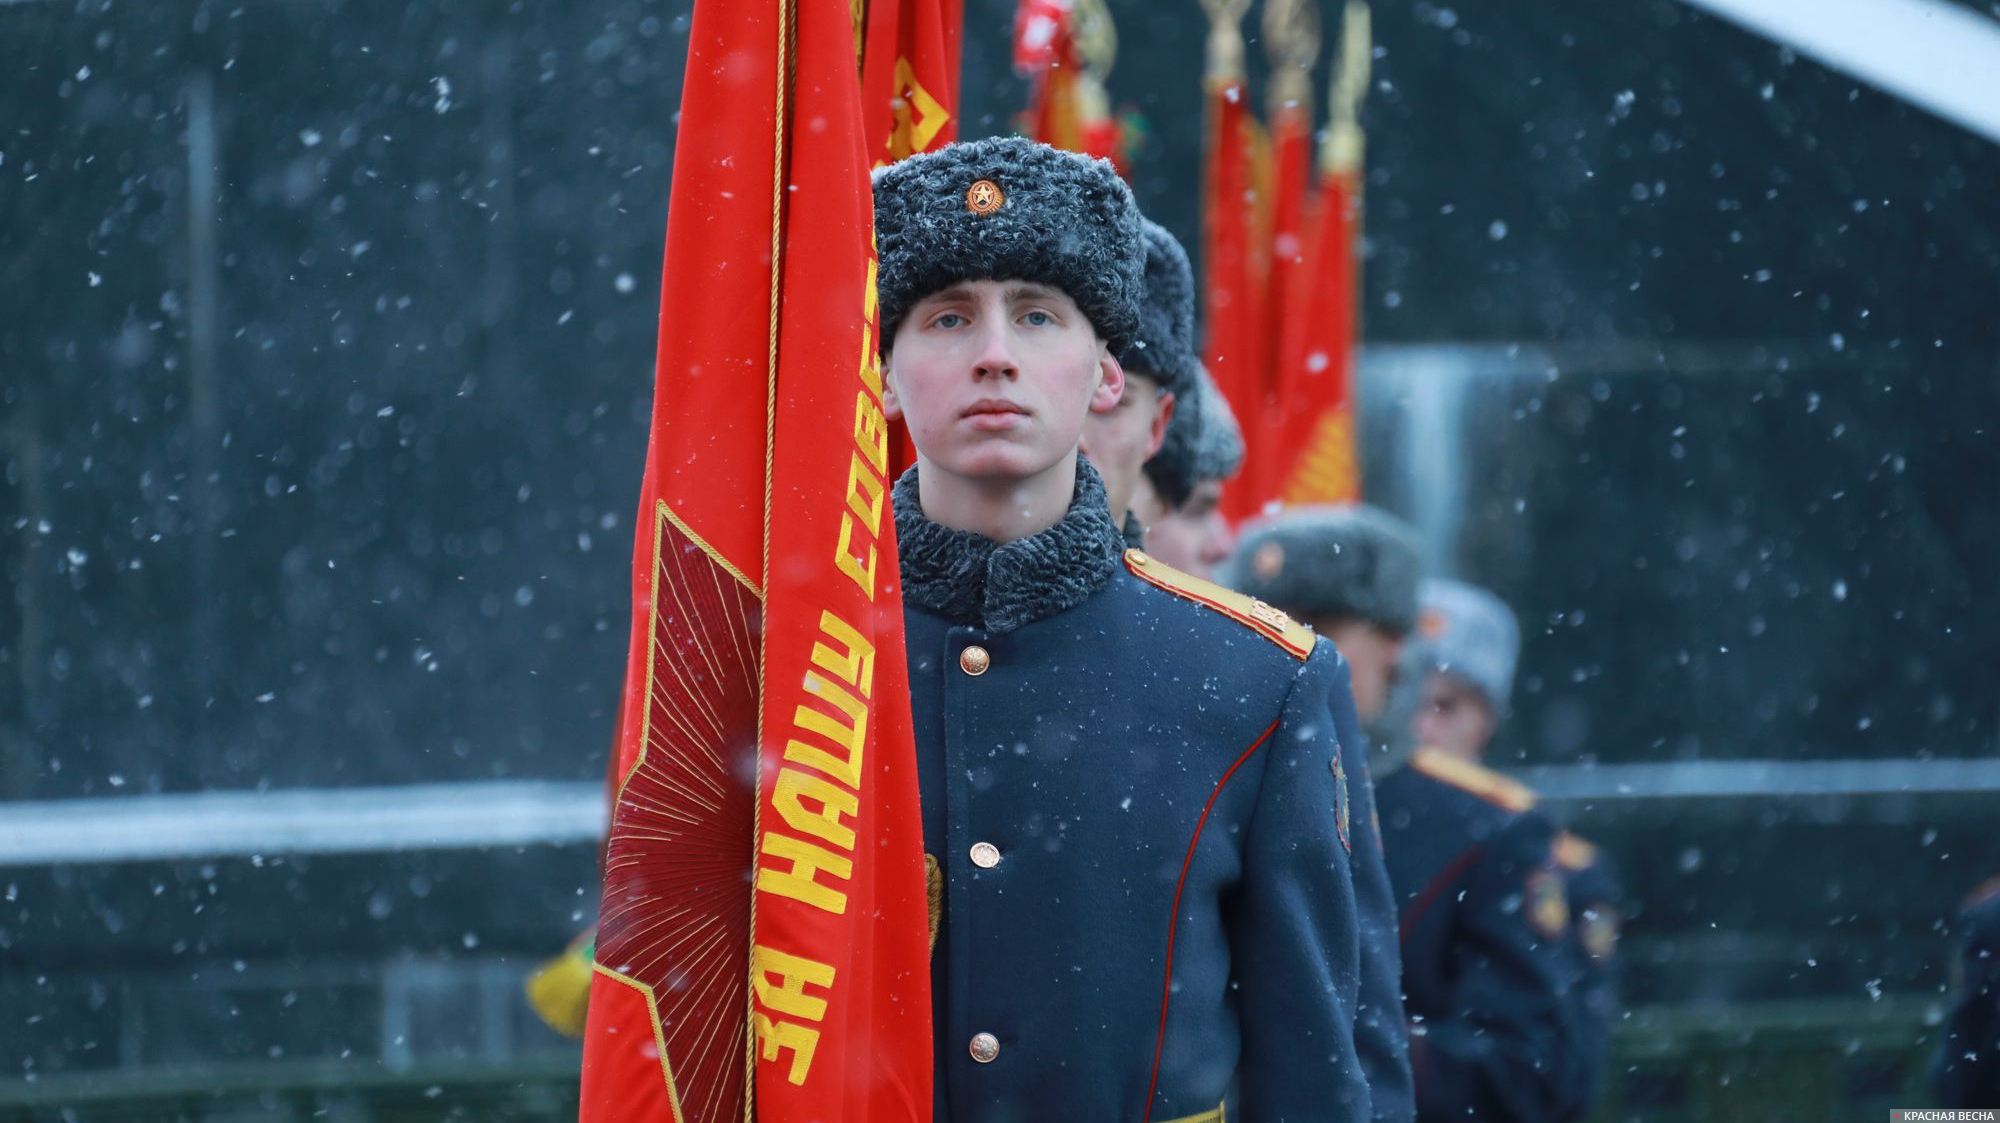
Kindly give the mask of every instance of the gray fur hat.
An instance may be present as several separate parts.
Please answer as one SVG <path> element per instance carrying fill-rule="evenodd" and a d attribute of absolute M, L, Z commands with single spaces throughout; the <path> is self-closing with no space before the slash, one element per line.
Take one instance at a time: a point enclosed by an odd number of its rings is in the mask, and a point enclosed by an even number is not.
<path fill-rule="evenodd" d="M 1017 136 L 954 143 L 879 169 L 873 174 L 881 349 L 887 354 L 901 319 L 917 301 L 965 280 L 1019 280 L 1053 285 L 1073 299 L 1116 355 L 1132 345 L 1138 329 L 1145 259 L 1140 213 L 1130 192 L 1108 161 L 1064 151 Z"/>
<path fill-rule="evenodd" d="M 1178 508 L 1189 499 L 1198 484 L 1212 480 L 1225 481 L 1237 474 L 1244 456 L 1244 444 L 1234 414 L 1204 366 L 1196 362 L 1189 392 L 1179 399 L 1158 452 L 1143 467 L 1156 493 L 1171 508 Z"/>
<path fill-rule="evenodd" d="M 1168 230 L 1154 222 L 1141 219 L 1145 245 L 1144 292 L 1139 312 L 1137 332 L 1130 345 L 1116 355 L 1126 371 L 1152 377 L 1183 401 L 1189 396 L 1198 361 L 1195 350 L 1195 295 L 1192 271 L 1185 248 Z"/>
<path fill-rule="evenodd" d="M 1377 507 L 1357 505 L 1299 508 L 1248 529 L 1219 573 L 1220 582 L 1296 616 L 1355 616 L 1403 636 L 1417 624 L 1419 557 L 1415 533 L 1408 525 Z"/>
<path fill-rule="evenodd" d="M 1426 579 L 1421 588 L 1422 609 L 1419 623 L 1424 667 L 1460 678 L 1481 692 L 1497 715 L 1506 712 L 1521 645 L 1518 621 L 1506 604 L 1489 591 L 1455 581 Z"/>

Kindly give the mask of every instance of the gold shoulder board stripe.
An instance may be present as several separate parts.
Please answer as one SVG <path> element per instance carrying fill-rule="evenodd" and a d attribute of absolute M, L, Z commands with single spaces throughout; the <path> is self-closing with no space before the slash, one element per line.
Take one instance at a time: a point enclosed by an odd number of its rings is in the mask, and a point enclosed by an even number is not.
<path fill-rule="evenodd" d="M 1537 799 L 1533 791 L 1517 781 L 1474 763 L 1450 756 L 1431 748 L 1421 748 L 1412 755 L 1409 766 L 1437 780 L 1468 792 L 1488 802 L 1511 811 L 1524 812 L 1535 806 Z"/>
<path fill-rule="evenodd" d="M 1581 871 L 1591 866 L 1597 859 L 1597 847 L 1592 843 L 1567 831 L 1562 831 L 1556 839 L 1554 852 L 1559 865 L 1571 872 Z"/>
<path fill-rule="evenodd" d="M 1171 567 L 1136 549 L 1127 549 L 1124 555 L 1125 564 L 1134 575 L 1155 586 L 1233 619 L 1273 642 L 1301 661 L 1309 657 L 1317 641 L 1314 631 L 1266 603 Z"/>

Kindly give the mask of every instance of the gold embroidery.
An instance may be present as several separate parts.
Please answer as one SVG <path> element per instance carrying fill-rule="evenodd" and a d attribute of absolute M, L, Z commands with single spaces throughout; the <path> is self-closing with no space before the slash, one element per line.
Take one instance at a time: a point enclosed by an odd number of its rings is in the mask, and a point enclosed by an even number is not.
<path fill-rule="evenodd" d="M 929 951 L 934 952 L 940 925 L 943 903 L 943 877 L 940 865 L 936 857 L 925 853 L 925 873 L 927 898 Z"/>

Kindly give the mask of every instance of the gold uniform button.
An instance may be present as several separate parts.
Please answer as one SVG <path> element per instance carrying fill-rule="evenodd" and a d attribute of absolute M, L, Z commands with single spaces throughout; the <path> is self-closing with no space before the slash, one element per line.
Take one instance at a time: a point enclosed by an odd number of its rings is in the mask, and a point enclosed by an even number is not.
<path fill-rule="evenodd" d="M 981 1064 L 990 1063 L 996 1059 L 1000 1050 L 999 1042 L 993 1034 L 983 1032 L 973 1036 L 969 1043 L 969 1053 L 974 1061 Z"/>
<path fill-rule="evenodd" d="M 959 661 L 962 670 L 967 674 L 975 677 L 984 674 L 991 665 L 991 657 L 986 649 L 978 645 L 969 645 L 962 650 Z"/>
<path fill-rule="evenodd" d="M 980 842 L 975 844 L 970 848 L 969 855 L 972 862 L 977 866 L 983 869 L 991 869 L 998 865 L 1002 859 L 999 849 L 991 843 L 985 842 Z"/>
<path fill-rule="evenodd" d="M 1152 560 L 1147 554 L 1142 551 L 1133 548 L 1129 553 L 1130 560 L 1135 564 L 1142 566 L 1150 564 Z"/>

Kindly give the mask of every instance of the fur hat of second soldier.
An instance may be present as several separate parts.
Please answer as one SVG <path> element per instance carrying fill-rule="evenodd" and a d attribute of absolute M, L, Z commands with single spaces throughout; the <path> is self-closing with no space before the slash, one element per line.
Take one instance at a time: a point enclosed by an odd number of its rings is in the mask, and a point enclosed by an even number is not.
<path fill-rule="evenodd" d="M 1064 151 L 1017 136 L 957 142 L 879 169 L 873 174 L 881 349 L 888 354 L 898 325 L 915 302 L 966 280 L 1025 281 L 1052 285 L 1069 295 L 1116 355 L 1131 345 L 1139 332 L 1139 308 L 1144 290 L 1145 247 L 1140 213 L 1128 187 L 1107 161 Z"/>
<path fill-rule="evenodd" d="M 1401 520 L 1374 506 L 1356 505 L 1299 508 L 1247 530 L 1219 574 L 1222 583 L 1294 615 L 1313 617 L 1350 616 L 1362 619 L 1399 635 L 1410 633 L 1418 619 L 1419 554 L 1415 532 Z"/>
<path fill-rule="evenodd" d="M 1137 330 L 1131 344 L 1116 355 L 1126 372 L 1151 376 L 1184 403 L 1192 392 L 1195 372 L 1199 364 L 1195 349 L 1195 290 L 1191 266 L 1185 249 L 1175 236 L 1157 223 L 1141 219 L 1145 245 L 1144 292 L 1139 311 Z"/>
<path fill-rule="evenodd" d="M 1512 610 L 1493 593 L 1461 582 L 1438 579 L 1422 582 L 1419 627 L 1424 665 L 1428 669 L 1457 677 L 1482 693 L 1497 715 L 1505 712 L 1508 706 L 1521 643 L 1519 624 Z"/>
<path fill-rule="evenodd" d="M 1196 486 L 1207 481 L 1227 481 L 1240 469 L 1245 450 L 1239 427 L 1227 401 L 1203 365 L 1196 363 L 1189 393 L 1180 398 L 1157 453 L 1143 467 L 1156 494 L 1169 508 L 1178 509 L 1189 500 Z"/>

